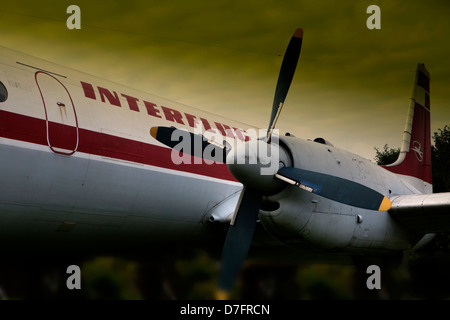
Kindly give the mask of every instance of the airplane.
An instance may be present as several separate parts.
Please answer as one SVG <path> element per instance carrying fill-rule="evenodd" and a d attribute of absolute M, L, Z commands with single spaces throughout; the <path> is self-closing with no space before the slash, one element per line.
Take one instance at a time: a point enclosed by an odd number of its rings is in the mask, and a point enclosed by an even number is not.
<path fill-rule="evenodd" d="M 21 255 L 43 252 L 74 254 L 109 249 L 151 256 L 153 248 L 172 243 L 196 243 L 203 246 L 210 238 L 223 244 L 217 298 L 225 298 L 232 288 L 253 243 L 270 248 L 287 248 L 292 256 L 314 251 L 323 256 L 391 256 L 420 247 L 431 241 L 436 233 L 450 230 L 450 193 L 432 194 L 430 119 L 430 76 L 424 65 L 418 63 L 399 158 L 392 165 L 378 166 L 369 160 L 339 148 L 323 138 L 304 140 L 288 134 L 280 135 L 275 127 L 293 78 L 303 42 L 303 31 L 300 27 L 293 34 L 282 62 L 268 128 L 260 135 L 254 126 L 225 118 L 163 98 L 2 47 L 0 51 L 0 239 L 4 251 L 10 250 Z M 227 234 L 215 232 L 215 225 L 227 228 Z"/>

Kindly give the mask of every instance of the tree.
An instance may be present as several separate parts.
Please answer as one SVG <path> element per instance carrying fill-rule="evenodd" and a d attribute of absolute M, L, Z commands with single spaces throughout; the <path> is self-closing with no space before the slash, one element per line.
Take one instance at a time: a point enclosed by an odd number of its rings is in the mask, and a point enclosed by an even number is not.
<path fill-rule="evenodd" d="M 450 125 L 446 125 L 443 129 L 438 129 L 438 132 L 434 133 L 432 138 L 434 143 L 431 147 L 433 183 L 433 190 L 435 193 L 442 192 L 450 192 Z M 389 148 L 387 144 L 385 144 L 381 152 L 379 148 L 375 147 L 376 154 L 374 159 L 378 165 L 383 165 L 390 164 L 396 161 L 400 152 L 400 148 L 395 149 Z"/>
<path fill-rule="evenodd" d="M 450 191 L 450 125 L 446 125 L 443 129 L 438 129 L 438 131 L 433 134 L 434 145 L 432 145 L 432 154 L 433 176 L 433 189 L 435 193 L 442 192 L 446 192 Z"/>
<path fill-rule="evenodd" d="M 397 159 L 399 155 L 400 152 L 400 148 L 394 149 L 388 147 L 388 144 L 385 144 L 382 151 L 381 151 L 376 147 L 374 148 L 376 152 L 374 159 L 378 165 L 385 165 L 394 163 Z"/>

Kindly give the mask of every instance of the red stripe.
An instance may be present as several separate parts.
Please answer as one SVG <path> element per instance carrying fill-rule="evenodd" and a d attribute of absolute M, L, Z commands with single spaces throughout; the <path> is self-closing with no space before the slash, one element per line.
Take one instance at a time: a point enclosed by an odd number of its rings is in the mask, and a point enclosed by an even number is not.
<path fill-rule="evenodd" d="M 120 137 L 79 128 L 79 145 L 77 151 L 94 155 L 108 157 L 115 159 L 122 160 L 174 170 L 197 174 L 220 179 L 232 181 L 236 181 L 229 171 L 225 164 L 216 163 L 209 165 L 203 162 L 202 164 L 194 164 L 194 157 L 191 156 L 191 164 L 182 164 L 178 165 L 174 164 L 171 158 L 171 149 Z M 46 131 L 46 122 L 45 120 L 6 111 L 0 111 L 0 137 L 42 145 L 48 146 Z M 52 123 L 53 126 L 58 126 L 65 127 L 62 124 Z"/>

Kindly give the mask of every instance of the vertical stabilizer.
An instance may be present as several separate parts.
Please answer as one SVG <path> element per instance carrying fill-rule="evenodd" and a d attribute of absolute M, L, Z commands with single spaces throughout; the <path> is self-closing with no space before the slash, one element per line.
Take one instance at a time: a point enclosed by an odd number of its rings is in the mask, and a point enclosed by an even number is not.
<path fill-rule="evenodd" d="M 399 157 L 395 163 L 383 167 L 394 173 L 402 175 L 420 191 L 424 193 L 432 193 L 432 174 L 431 151 L 430 111 L 430 76 L 424 65 L 419 63 L 417 67 L 412 95 L 403 136 Z"/>

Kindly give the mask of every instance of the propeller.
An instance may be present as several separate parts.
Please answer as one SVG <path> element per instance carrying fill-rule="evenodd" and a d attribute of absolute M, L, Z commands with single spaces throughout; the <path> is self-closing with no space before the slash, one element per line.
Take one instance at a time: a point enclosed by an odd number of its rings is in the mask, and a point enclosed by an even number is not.
<path fill-rule="evenodd" d="M 151 136 L 160 142 L 175 150 L 208 160 L 215 162 L 225 163 L 227 154 L 229 148 L 214 141 L 208 139 L 204 136 L 200 134 L 195 134 L 185 130 L 179 129 L 175 127 L 169 127 L 160 126 L 156 127 L 151 127 L 150 132 Z"/>
<path fill-rule="evenodd" d="M 222 252 L 220 273 L 216 298 L 221 299 L 226 299 L 248 254 L 256 227 L 259 212 L 263 196 L 277 192 L 288 183 L 307 191 L 329 199 L 352 206 L 372 210 L 386 211 L 390 209 L 392 203 L 387 198 L 378 192 L 359 183 L 338 177 L 321 173 L 288 166 L 278 169 L 278 163 L 270 168 L 269 173 L 261 174 L 261 168 L 265 165 L 262 157 L 257 153 L 261 146 L 267 144 L 271 147 L 279 147 L 271 143 L 272 134 L 289 90 L 297 65 L 302 45 L 303 31 L 300 27 L 294 33 L 290 41 L 282 62 L 275 92 L 270 120 L 266 136 L 264 140 L 259 139 L 254 143 L 247 142 L 231 148 L 216 141 L 209 140 L 201 134 L 196 134 L 173 127 L 152 127 L 149 133 L 160 142 L 180 152 L 187 153 L 204 159 L 226 163 L 233 176 L 244 185 L 234 214 L 227 233 Z M 280 158 L 271 156 L 270 163 L 275 163 Z M 190 142 L 180 143 L 180 139 L 185 139 Z M 180 138 L 174 141 L 174 135 Z M 256 160 L 250 165 L 251 159 Z"/>
<path fill-rule="evenodd" d="M 253 236 L 263 195 L 273 191 L 273 186 L 277 184 L 273 176 L 261 176 L 258 171 L 261 167 L 261 162 L 256 149 L 251 150 L 251 146 L 249 145 L 241 148 L 249 147 L 248 152 L 240 152 L 239 148 L 233 152 L 229 152 L 227 160 L 227 164 L 230 171 L 244 186 L 235 213 L 234 217 L 231 223 L 224 243 L 221 260 L 221 268 L 220 272 L 217 296 L 220 299 L 227 298 L 227 294 L 233 286 L 237 276 L 247 256 Z M 272 134 L 286 97 L 294 75 L 301 49 L 303 33 L 303 29 L 299 28 L 294 33 L 290 41 L 283 59 L 277 83 L 269 125 L 265 141 L 258 141 L 258 143 L 270 143 Z M 248 155 L 253 153 L 257 160 L 255 165 L 247 164 L 237 164 L 242 162 L 236 161 L 239 156 L 243 154 Z"/>
<path fill-rule="evenodd" d="M 222 252 L 221 265 L 221 272 L 218 285 L 219 289 L 216 293 L 216 297 L 221 300 L 226 299 L 245 260 L 250 247 L 255 229 L 260 206 L 262 197 L 261 192 L 244 186 L 234 215 L 229 227 Z"/>
<path fill-rule="evenodd" d="M 288 183 L 295 185 L 302 189 L 335 201 L 356 207 L 371 210 L 386 211 L 390 209 L 391 205 L 390 200 L 378 192 L 361 184 L 342 178 L 321 173 L 301 169 L 292 167 L 284 167 L 279 170 L 275 176 L 277 178 Z"/>
<path fill-rule="evenodd" d="M 226 163 L 233 176 L 244 185 L 232 220 L 229 227 L 222 251 L 221 264 L 217 295 L 217 299 L 223 299 L 227 297 L 246 258 L 251 244 L 257 221 L 263 195 L 275 192 L 285 184 L 274 178 L 278 170 L 278 161 L 275 166 L 270 166 L 270 174 L 261 175 L 261 168 L 265 166 L 263 159 L 259 157 L 258 152 L 262 144 L 267 144 L 271 147 L 279 148 L 270 144 L 273 131 L 290 87 L 296 68 L 302 45 L 303 30 L 299 28 L 294 33 L 287 48 L 282 62 L 275 92 L 272 110 L 266 137 L 264 141 L 259 140 L 252 144 L 246 143 L 241 144 L 232 149 L 215 141 L 208 140 L 205 136 L 173 127 L 151 127 L 150 133 L 155 139 L 175 150 L 208 160 Z M 278 160 L 278 157 L 271 156 L 270 164 Z M 256 160 L 254 164 L 250 164 L 249 158 Z"/>
<path fill-rule="evenodd" d="M 269 143 L 271 138 L 272 133 L 282 109 L 294 75 L 298 61 L 301 49 L 303 36 L 303 31 L 300 27 L 294 33 L 290 41 L 283 59 L 275 92 L 272 109 L 269 125 L 266 138 L 266 142 Z"/>

